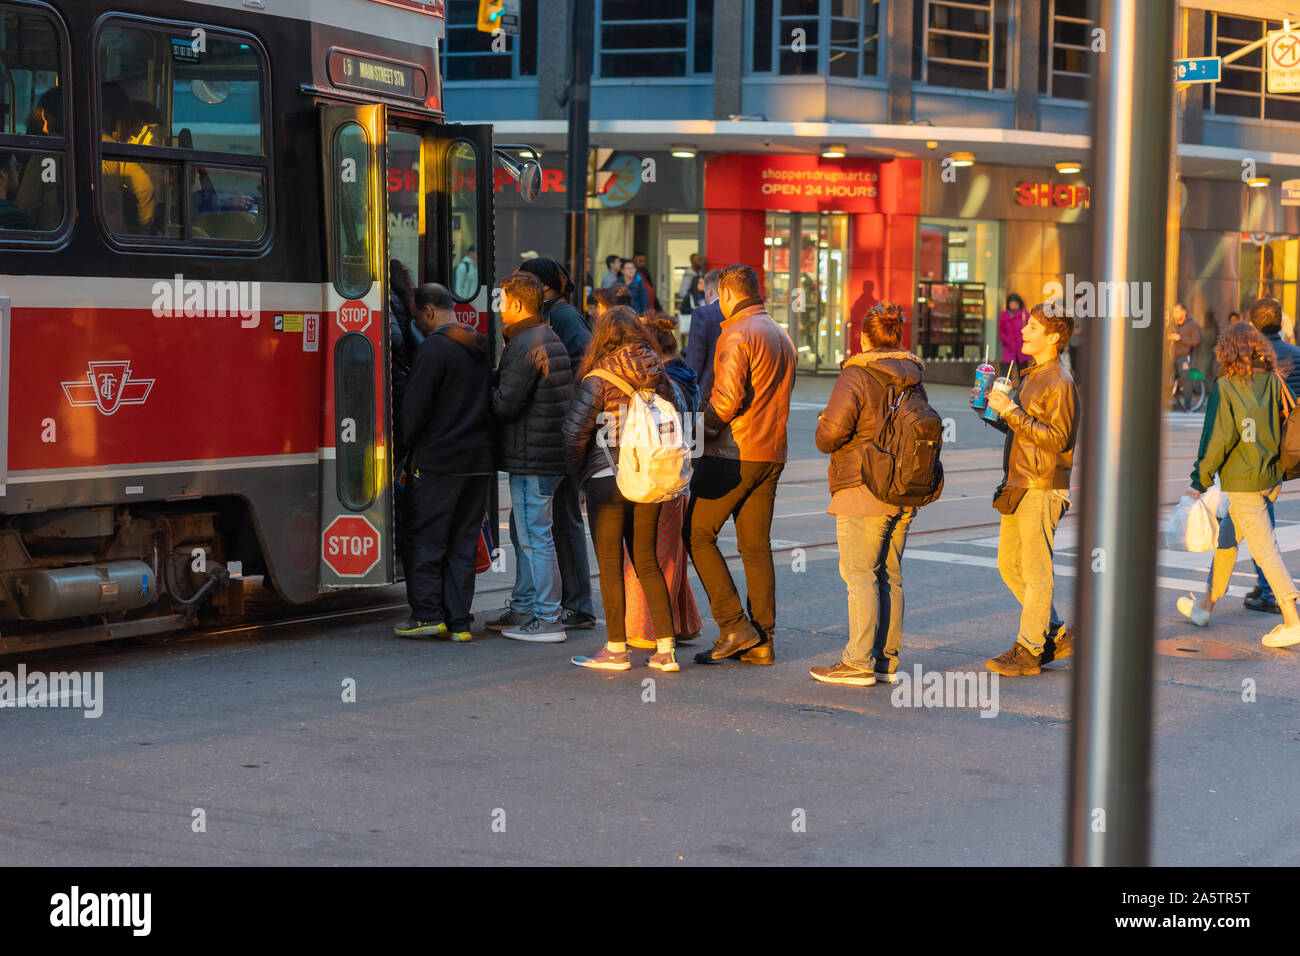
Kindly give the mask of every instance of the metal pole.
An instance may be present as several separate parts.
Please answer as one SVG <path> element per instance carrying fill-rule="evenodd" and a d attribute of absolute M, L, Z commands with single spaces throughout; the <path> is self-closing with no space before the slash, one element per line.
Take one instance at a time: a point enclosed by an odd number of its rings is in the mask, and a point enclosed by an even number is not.
<path fill-rule="evenodd" d="M 593 0 L 572 0 L 571 35 L 571 73 L 567 106 L 568 114 L 566 196 L 566 247 L 569 272 L 574 284 L 574 304 L 585 312 L 585 260 L 587 252 L 587 201 L 590 89 L 593 49 Z"/>
<path fill-rule="evenodd" d="M 1145 865 L 1149 859 L 1153 655 L 1156 535 L 1161 421 L 1165 246 L 1169 167 L 1174 0 L 1101 0 L 1101 22 L 1108 50 L 1099 56 L 1092 136 L 1096 202 L 1093 208 L 1093 273 L 1099 281 L 1145 284 L 1149 311 L 1140 328 L 1130 301 L 1129 315 L 1091 320 L 1082 413 L 1084 466 L 1076 609 L 1079 631 L 1074 673 L 1068 806 L 1067 861 L 1072 865 Z"/>

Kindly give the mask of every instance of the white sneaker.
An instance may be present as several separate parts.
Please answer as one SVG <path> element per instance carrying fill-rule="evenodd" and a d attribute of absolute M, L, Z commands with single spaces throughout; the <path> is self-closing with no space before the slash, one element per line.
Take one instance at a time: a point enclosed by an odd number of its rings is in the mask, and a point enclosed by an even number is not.
<path fill-rule="evenodd" d="M 1292 625 L 1280 624 L 1262 638 L 1263 646 L 1278 648 L 1292 646 L 1300 643 L 1300 625 Z"/>
<path fill-rule="evenodd" d="M 1180 597 L 1177 601 L 1177 608 L 1182 615 L 1187 618 L 1195 625 L 1199 627 L 1207 627 L 1210 619 L 1210 612 L 1205 610 L 1198 605 L 1194 596 Z"/>

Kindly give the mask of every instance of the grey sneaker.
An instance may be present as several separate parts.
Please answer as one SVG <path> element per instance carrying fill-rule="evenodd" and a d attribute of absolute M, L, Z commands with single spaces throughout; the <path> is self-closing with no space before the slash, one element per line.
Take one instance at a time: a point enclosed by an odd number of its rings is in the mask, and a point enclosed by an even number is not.
<path fill-rule="evenodd" d="M 485 627 L 490 630 L 501 631 L 523 625 L 532 619 L 532 614 L 521 614 L 507 607 L 501 616 L 486 622 Z"/>
<path fill-rule="evenodd" d="M 566 641 L 566 633 L 564 627 L 560 621 L 545 622 L 535 617 L 520 626 L 505 629 L 501 631 L 502 636 L 509 639 L 527 642 L 542 643 L 557 643 Z"/>
<path fill-rule="evenodd" d="M 566 630 L 579 629 L 593 629 L 596 625 L 596 619 L 591 615 L 572 609 L 563 609 L 560 620 Z"/>

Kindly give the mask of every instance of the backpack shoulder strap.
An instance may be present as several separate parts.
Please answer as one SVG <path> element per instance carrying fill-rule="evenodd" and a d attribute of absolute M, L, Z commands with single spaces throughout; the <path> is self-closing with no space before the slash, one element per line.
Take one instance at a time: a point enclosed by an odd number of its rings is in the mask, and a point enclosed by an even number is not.
<path fill-rule="evenodd" d="M 630 396 L 634 395 L 636 390 L 628 383 L 623 379 L 610 371 L 603 369 L 594 369 L 584 378 L 597 377 L 606 381 L 614 385 L 626 394 Z"/>

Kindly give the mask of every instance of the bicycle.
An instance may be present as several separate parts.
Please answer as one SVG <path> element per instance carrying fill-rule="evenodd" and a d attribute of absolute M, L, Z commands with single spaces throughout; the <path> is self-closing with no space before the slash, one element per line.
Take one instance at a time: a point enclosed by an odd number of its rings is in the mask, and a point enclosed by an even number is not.
<path fill-rule="evenodd" d="M 1190 399 L 1189 412 L 1196 412 L 1201 410 L 1204 406 L 1207 394 L 1207 387 L 1204 374 L 1200 369 L 1193 367 L 1189 369 L 1189 394 Z M 1177 410 L 1181 409 L 1178 403 L 1179 379 L 1175 373 L 1169 393 L 1170 409 Z"/>

